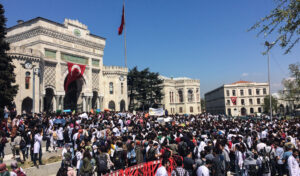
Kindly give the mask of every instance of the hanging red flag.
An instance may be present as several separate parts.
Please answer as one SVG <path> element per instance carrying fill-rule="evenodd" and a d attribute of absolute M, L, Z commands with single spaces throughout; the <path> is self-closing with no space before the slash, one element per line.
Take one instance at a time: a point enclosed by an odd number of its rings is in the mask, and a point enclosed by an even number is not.
<path fill-rule="evenodd" d="M 68 73 L 69 73 L 67 77 L 67 81 L 66 81 L 64 89 L 66 90 L 64 91 L 67 91 L 69 84 L 78 79 L 82 77 L 84 73 L 86 67 L 87 66 L 78 64 L 72 63 L 67 63 L 68 67 Z"/>
<path fill-rule="evenodd" d="M 236 101 L 237 97 L 231 97 L 231 102 L 232 100 L 233 105 L 236 105 Z"/>
<path fill-rule="evenodd" d="M 120 28 L 119 26 L 118 30 L 118 34 L 121 35 L 122 34 L 125 22 L 125 13 L 124 15 L 125 11 L 125 7 L 123 3 L 122 17 L 121 22 Z"/>

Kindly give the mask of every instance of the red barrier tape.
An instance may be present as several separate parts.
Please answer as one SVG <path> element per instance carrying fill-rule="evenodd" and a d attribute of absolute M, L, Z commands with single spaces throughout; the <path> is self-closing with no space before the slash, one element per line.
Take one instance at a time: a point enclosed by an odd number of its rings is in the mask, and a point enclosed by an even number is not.
<path fill-rule="evenodd" d="M 151 176 L 155 175 L 158 168 L 161 167 L 161 160 L 157 160 L 155 161 L 151 161 L 146 163 L 142 163 L 134 166 L 129 167 L 124 170 L 122 169 L 106 174 L 105 176 L 125 176 L 123 175 L 130 176 Z M 176 160 L 180 158 L 181 159 L 183 158 L 180 156 L 173 156 L 173 157 L 169 159 L 170 163 L 170 166 L 167 168 L 168 174 L 170 176 L 173 169 L 176 168 Z"/>

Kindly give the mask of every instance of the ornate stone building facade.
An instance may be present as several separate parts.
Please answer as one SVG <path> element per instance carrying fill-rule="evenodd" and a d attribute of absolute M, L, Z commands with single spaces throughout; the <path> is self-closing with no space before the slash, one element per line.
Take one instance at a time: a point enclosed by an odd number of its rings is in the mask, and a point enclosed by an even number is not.
<path fill-rule="evenodd" d="M 229 115 L 236 116 L 252 115 L 256 113 L 260 113 L 264 112 L 263 108 L 264 98 L 265 96 L 269 95 L 269 87 L 268 83 L 258 83 L 246 81 L 238 81 L 231 84 L 226 84 L 209 92 L 205 94 L 206 111 L 213 114 L 225 114 Z"/>
<path fill-rule="evenodd" d="M 201 113 L 201 109 L 200 88 L 200 82 L 199 80 L 195 80 L 188 78 L 169 78 L 162 76 L 159 77 L 163 80 L 163 89 L 164 97 L 162 101 L 162 103 L 169 114 L 197 114 Z"/>
<path fill-rule="evenodd" d="M 41 17 L 38 17 L 25 22 L 18 20 L 18 24 L 7 29 L 7 34 L 6 39 L 10 46 L 10 50 L 7 52 L 9 57 L 13 57 L 13 62 L 15 66 L 16 82 L 19 86 L 19 91 L 15 98 L 15 103 L 17 108 L 18 114 L 25 111 L 32 111 L 34 108 L 34 112 L 53 111 L 67 109 L 75 109 L 78 111 L 89 111 L 92 109 L 102 109 L 107 108 L 112 110 L 121 111 L 127 110 L 127 77 L 128 69 L 124 67 L 108 66 L 103 66 L 103 55 L 106 39 L 95 35 L 91 34 L 86 25 L 81 23 L 76 20 L 65 19 L 63 24 L 52 21 Z M 86 67 L 82 78 L 72 82 L 68 87 L 66 92 L 64 88 L 66 82 L 66 78 L 69 73 L 67 63 L 69 62 L 87 66 Z"/>

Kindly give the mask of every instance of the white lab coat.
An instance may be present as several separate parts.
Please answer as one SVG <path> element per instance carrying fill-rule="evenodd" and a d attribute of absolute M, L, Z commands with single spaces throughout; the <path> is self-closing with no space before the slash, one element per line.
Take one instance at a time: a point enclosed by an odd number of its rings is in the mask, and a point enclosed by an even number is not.
<path fill-rule="evenodd" d="M 299 164 L 293 155 L 291 155 L 288 159 L 288 163 L 289 175 L 292 176 L 300 176 L 300 171 Z"/>
<path fill-rule="evenodd" d="M 37 134 L 35 134 L 34 139 L 34 153 L 39 153 L 41 147 L 42 137 L 39 133 Z"/>

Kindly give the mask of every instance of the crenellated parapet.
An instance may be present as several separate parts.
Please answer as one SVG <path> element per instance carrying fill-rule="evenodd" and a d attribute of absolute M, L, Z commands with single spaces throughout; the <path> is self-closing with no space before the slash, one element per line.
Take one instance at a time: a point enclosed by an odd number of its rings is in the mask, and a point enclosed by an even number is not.
<path fill-rule="evenodd" d="M 126 76 L 128 73 L 128 69 L 127 67 L 113 66 L 104 66 L 103 69 L 103 75 L 122 75 Z"/>

